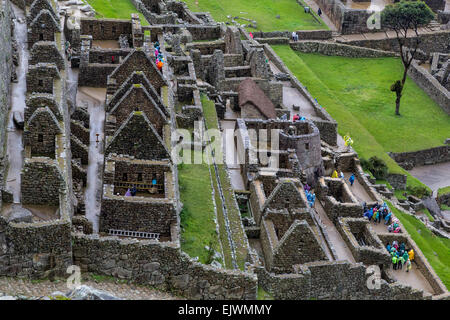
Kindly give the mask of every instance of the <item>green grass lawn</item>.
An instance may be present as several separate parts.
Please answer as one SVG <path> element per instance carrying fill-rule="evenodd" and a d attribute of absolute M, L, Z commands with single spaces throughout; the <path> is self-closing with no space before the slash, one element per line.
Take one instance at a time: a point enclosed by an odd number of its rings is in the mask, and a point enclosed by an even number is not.
<path fill-rule="evenodd" d="M 324 29 L 329 29 L 323 22 L 319 23 L 309 14 L 304 13 L 304 9 L 294 0 L 184 0 L 188 5 L 191 11 L 196 12 L 210 12 L 212 16 L 216 21 L 221 22 L 232 21 L 226 17 L 229 15 L 241 17 L 257 21 L 257 29 L 264 32 L 275 31 L 284 31 Z M 248 24 L 246 20 L 238 19 L 239 24 Z M 280 14 L 280 19 L 275 18 Z"/>
<path fill-rule="evenodd" d="M 149 24 L 142 14 L 138 11 L 130 0 L 86 0 L 95 10 L 98 18 L 103 18 L 126 19 L 131 19 L 131 13 L 139 13 L 141 21 L 141 25 L 145 26 L 149 25 Z"/>
<path fill-rule="evenodd" d="M 411 237 L 419 247 L 424 255 L 444 284 L 450 290 L 450 240 L 433 235 L 431 231 L 425 227 L 425 226 L 420 220 L 413 216 L 404 213 L 393 207 L 389 201 L 388 203 L 394 214 L 401 222 Z"/>
<path fill-rule="evenodd" d="M 235 249 L 236 262 L 239 268 L 243 270 L 247 256 L 246 235 L 242 227 L 241 216 L 237 203 L 234 197 L 234 191 L 232 187 L 230 179 L 228 175 L 224 164 L 217 164 L 218 174 L 221 185 L 227 211 L 229 226 Z M 208 129 L 218 129 L 218 120 L 214 102 L 209 100 L 207 96 L 202 95 L 201 100 L 202 100 L 203 112 L 205 119 L 206 125 Z M 218 217 L 221 236 L 226 232 L 221 225 L 225 222 L 219 217 Z M 219 208 L 221 201 L 217 191 L 216 193 L 216 203 Z M 216 157 L 219 155 L 216 151 Z M 222 244 L 225 242 L 222 239 Z M 220 159 L 216 159 L 217 162 Z M 219 216 L 220 211 L 218 211 Z"/>
<path fill-rule="evenodd" d="M 396 58 L 352 58 L 328 56 L 295 52 L 287 45 L 273 45 L 274 50 L 308 90 L 338 123 L 338 132 L 342 135 L 349 134 L 354 141 L 353 148 L 358 152 L 359 156 L 367 159 L 374 155 L 383 159 L 388 165 L 390 172 L 408 174 L 408 186 L 422 185 L 419 181 L 400 167 L 387 155 L 387 151 L 398 152 L 413 151 L 442 145 L 444 141 L 450 134 L 450 117 L 443 112 L 412 80 L 408 78 L 405 87 L 400 112 L 402 116 L 395 116 L 395 95 L 389 89 L 390 84 L 401 76 L 402 69 L 400 60 Z"/>
<path fill-rule="evenodd" d="M 210 177 L 209 166 L 204 164 L 182 164 L 178 166 L 179 172 L 180 197 L 184 206 L 181 215 L 181 224 L 182 228 L 181 241 L 181 249 L 192 257 L 198 256 L 201 263 L 208 263 L 209 255 L 204 246 L 211 246 L 217 251 L 221 252 L 216 231 L 214 204 L 212 198 L 212 190 Z"/>

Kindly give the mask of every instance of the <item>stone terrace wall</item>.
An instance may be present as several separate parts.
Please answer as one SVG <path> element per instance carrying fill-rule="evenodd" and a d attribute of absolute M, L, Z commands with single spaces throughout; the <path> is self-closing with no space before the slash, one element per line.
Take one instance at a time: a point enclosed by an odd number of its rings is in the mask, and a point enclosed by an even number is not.
<path fill-rule="evenodd" d="M 390 56 L 389 57 L 395 56 L 395 53 L 391 52 L 384 51 L 360 47 L 353 46 L 330 42 L 318 41 L 300 41 L 298 42 L 291 42 L 290 46 L 293 50 L 308 53 L 317 53 L 325 55 L 334 56 L 339 56 L 360 58 L 361 57 L 374 58 Z"/>
<path fill-rule="evenodd" d="M 417 166 L 430 165 L 450 161 L 450 145 L 443 146 L 422 150 L 412 152 L 396 153 L 388 153 L 399 165 L 408 169 L 409 170 Z"/>
<path fill-rule="evenodd" d="M 195 262 L 172 243 L 159 243 L 155 241 L 120 240 L 114 237 L 99 238 L 95 236 L 89 236 L 74 234 L 73 241 L 74 262 L 81 267 L 82 271 L 92 272 L 97 274 L 110 275 L 133 281 L 137 283 L 151 285 L 183 296 L 190 299 L 256 299 L 257 283 L 256 276 L 238 271 L 218 269 Z"/>
<path fill-rule="evenodd" d="M 419 66 L 416 60 L 414 60 L 411 65 L 410 69 L 408 71 L 408 75 L 415 81 L 417 85 L 427 93 L 430 97 L 433 100 L 450 116 L 450 92 L 446 88 L 442 86 L 436 78 L 431 75 L 428 71 L 423 68 Z M 450 53 L 450 36 L 449 38 L 449 51 Z"/>
<path fill-rule="evenodd" d="M 381 289 L 368 289 L 369 278 L 370 274 L 366 274 L 366 269 L 361 263 L 353 264 L 346 261 L 337 261 L 335 262 L 317 262 L 309 263 L 299 266 L 299 273 L 293 274 L 276 275 L 268 272 L 263 268 L 257 268 L 258 281 L 259 285 L 272 294 L 276 300 L 295 300 L 318 299 L 343 300 L 354 299 L 379 300 L 399 300 L 410 299 L 412 300 L 431 299 L 430 295 L 424 295 L 422 292 L 400 284 L 389 284 L 385 281 L 381 280 Z"/>
<path fill-rule="evenodd" d="M 11 26 L 11 9 L 8 1 L 0 0 L 0 63 L 0 138 L 0 184 L 3 184 L 4 167 L 3 164 L 6 148 L 6 131 L 10 101 L 11 76 L 12 70 L 12 49 Z"/>
<path fill-rule="evenodd" d="M 315 111 L 317 116 L 323 120 L 313 120 L 313 122 L 319 130 L 320 134 L 322 140 L 329 144 L 334 146 L 337 145 L 337 122 L 328 114 L 326 110 L 321 107 L 302 84 L 292 73 L 278 56 L 269 45 L 265 44 L 263 46 L 266 55 L 274 64 L 280 71 L 289 75 L 292 86 L 298 90 L 311 104 Z"/>
<path fill-rule="evenodd" d="M 450 30 L 443 30 L 441 31 L 420 35 L 421 41 L 419 45 L 419 49 L 428 54 L 435 52 L 440 52 L 444 53 L 449 52 L 450 48 Z M 369 48 L 381 50 L 386 51 L 391 51 L 398 52 L 398 42 L 394 37 L 389 39 L 371 40 L 349 40 L 345 41 L 337 40 L 337 42 L 356 46 Z M 411 41 L 411 38 L 408 39 Z"/>

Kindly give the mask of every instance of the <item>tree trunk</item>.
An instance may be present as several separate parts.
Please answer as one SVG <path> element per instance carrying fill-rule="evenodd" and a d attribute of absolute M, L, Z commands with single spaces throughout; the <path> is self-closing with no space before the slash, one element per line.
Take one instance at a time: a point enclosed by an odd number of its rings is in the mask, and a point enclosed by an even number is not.
<path fill-rule="evenodd" d="M 396 106 L 395 113 L 396 115 L 400 115 L 399 111 L 400 107 L 400 105 L 401 93 L 397 93 L 396 102 Z"/>
<path fill-rule="evenodd" d="M 406 81 L 407 76 L 407 72 L 409 68 L 410 64 L 406 64 L 408 65 L 404 65 L 404 71 L 403 76 L 401 82 L 401 87 L 399 91 L 397 92 L 396 93 L 397 97 L 396 98 L 396 108 L 395 113 L 396 115 L 400 115 L 399 108 L 400 110 L 400 101 L 402 96 L 403 88 L 404 90 L 404 85 Z"/>

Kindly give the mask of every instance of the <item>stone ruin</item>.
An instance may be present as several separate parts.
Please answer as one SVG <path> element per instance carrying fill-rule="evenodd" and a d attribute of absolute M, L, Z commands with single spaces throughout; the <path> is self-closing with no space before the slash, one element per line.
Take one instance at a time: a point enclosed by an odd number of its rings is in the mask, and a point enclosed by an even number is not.
<path fill-rule="evenodd" d="M 215 23 L 208 13 L 192 13 L 183 2 L 164 0 L 131 0 L 151 24 L 143 27 L 136 13 L 128 20 L 77 18 L 60 11 L 55 0 L 28 0 L 18 7 L 25 10 L 29 54 L 23 132 L 24 160 L 21 172 L 20 197 L 1 180 L 0 245 L 0 275 L 40 278 L 65 274 L 67 266 L 73 263 L 80 266 L 82 271 L 113 276 L 155 286 L 194 299 L 255 299 L 258 284 L 279 299 L 327 298 L 332 299 L 429 299 L 447 295 L 445 290 L 423 255 L 408 235 L 379 233 L 362 216 L 364 204 L 383 203 L 380 194 L 383 187 L 372 183 L 363 171 L 353 150 L 340 147 L 337 141 L 337 124 L 280 61 L 271 48 L 252 39 L 243 29 Z M 180 204 L 177 167 L 170 156 L 176 142 L 170 136 L 176 128 L 192 129 L 195 123 L 204 119 L 202 95 L 213 101 L 221 130 L 230 120 L 238 131 L 234 139 L 242 162 L 235 170 L 242 180 L 244 190 L 236 190 L 236 201 L 247 206 L 248 216 L 239 221 L 245 237 L 243 244 L 248 247 L 244 271 L 223 269 L 198 263 L 180 250 Z M 389 259 L 383 244 L 395 238 L 405 242 L 416 250 L 419 269 L 432 288 L 428 293 L 398 282 L 389 270 Z M 79 87 L 101 88 L 104 92 L 104 125 L 100 140 L 92 141 L 92 107 L 80 105 L 76 95 Z M 94 197 L 99 206 L 98 231 L 84 205 L 93 142 L 102 156 L 96 174 L 100 185 Z M 288 105 L 283 98 L 286 81 L 305 98 L 310 107 Z M 326 178 L 335 170 L 354 173 L 361 190 L 357 195 L 342 179 Z M 380 290 L 371 289 L 366 286 L 372 264 L 382 269 Z M 156 67 L 153 44 L 158 41 L 166 60 L 161 71 Z M 313 187 L 317 197 L 317 205 L 311 207 L 304 188 L 306 184 Z M 278 148 L 271 150 L 274 137 L 259 135 L 259 129 L 279 133 Z M 36 205 L 51 211 L 51 217 L 42 221 L 36 218 Z M 291 118 L 297 111 L 307 119 L 294 122 Z M 79 69 L 77 82 L 73 80 L 72 68 Z M 65 50 L 66 40 L 71 44 L 71 58 Z M 251 89 L 244 94 L 240 86 L 247 83 Z M 126 193 L 136 187 L 135 197 Z M 262 95 L 262 100 L 255 99 L 254 94 Z M 234 168 L 225 168 L 229 175 Z M 280 71 L 275 73 L 272 64 Z"/>
<path fill-rule="evenodd" d="M 450 92 L 450 54 L 433 53 L 431 61 L 431 68 L 430 72 L 439 82 L 443 86 Z"/>

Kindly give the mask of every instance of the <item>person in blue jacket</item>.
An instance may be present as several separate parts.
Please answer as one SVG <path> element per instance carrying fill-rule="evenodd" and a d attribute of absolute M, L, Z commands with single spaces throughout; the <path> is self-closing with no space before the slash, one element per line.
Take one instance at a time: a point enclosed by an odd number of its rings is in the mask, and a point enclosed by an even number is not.
<path fill-rule="evenodd" d="M 354 174 L 352 174 L 349 179 L 349 181 L 351 185 L 352 187 L 355 180 L 355 178 Z"/>

